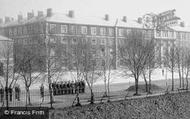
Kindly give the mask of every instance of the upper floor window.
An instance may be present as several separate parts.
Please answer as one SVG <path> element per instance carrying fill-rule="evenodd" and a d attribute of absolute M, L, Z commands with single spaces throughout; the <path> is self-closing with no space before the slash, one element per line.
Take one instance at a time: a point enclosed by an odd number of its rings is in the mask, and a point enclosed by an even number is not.
<path fill-rule="evenodd" d="M 70 28 L 71 33 L 74 34 L 75 34 L 76 30 L 76 28 L 73 24 Z"/>
<path fill-rule="evenodd" d="M 83 34 L 87 34 L 87 27 L 86 26 L 82 26 L 81 29 L 81 33 Z"/>
<path fill-rule="evenodd" d="M 14 28 L 14 35 L 17 35 L 17 28 Z"/>
<path fill-rule="evenodd" d="M 107 40 L 103 38 L 103 40 L 102 38 L 100 43 L 101 45 L 105 45 L 106 41 Z"/>
<path fill-rule="evenodd" d="M 92 39 L 92 44 L 95 45 L 96 43 L 96 39 Z"/>
<path fill-rule="evenodd" d="M 67 33 L 67 25 L 61 25 L 61 33 Z"/>
<path fill-rule="evenodd" d="M 63 38 L 62 40 L 61 38 L 61 43 L 63 44 L 67 44 L 67 40 Z"/>
<path fill-rule="evenodd" d="M 75 38 L 73 38 L 72 41 L 73 44 L 76 44 L 77 43 L 77 39 Z"/>
<path fill-rule="evenodd" d="M 12 36 L 13 34 L 13 33 L 12 29 L 9 29 L 9 35 Z"/>
<path fill-rule="evenodd" d="M 119 36 L 123 36 L 123 29 L 119 29 Z"/>
<path fill-rule="evenodd" d="M 109 28 L 108 30 L 109 34 L 109 36 L 113 36 L 114 33 L 113 28 Z"/>
<path fill-rule="evenodd" d="M 106 28 L 100 28 L 100 35 L 106 35 Z"/>
<path fill-rule="evenodd" d="M 22 27 L 19 27 L 18 30 L 18 34 L 21 35 L 22 35 Z"/>
<path fill-rule="evenodd" d="M 91 27 L 91 35 L 96 35 L 96 27 Z"/>
<path fill-rule="evenodd" d="M 52 33 L 54 33 L 56 29 L 56 24 L 50 24 L 50 28 L 49 26 L 50 30 L 48 30 Z"/>
<path fill-rule="evenodd" d="M 25 25 L 23 28 L 23 34 L 27 34 L 27 27 Z"/>

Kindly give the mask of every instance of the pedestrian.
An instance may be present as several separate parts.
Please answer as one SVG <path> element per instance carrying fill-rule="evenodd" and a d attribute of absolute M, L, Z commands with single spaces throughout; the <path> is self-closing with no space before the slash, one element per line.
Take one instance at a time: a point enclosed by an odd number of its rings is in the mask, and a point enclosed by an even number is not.
<path fill-rule="evenodd" d="M 43 103 L 44 99 L 44 88 L 43 84 L 41 84 L 40 89 L 40 93 L 42 101 Z"/>
<path fill-rule="evenodd" d="M 21 91 L 19 84 L 18 86 L 18 101 L 20 101 L 20 97 Z"/>

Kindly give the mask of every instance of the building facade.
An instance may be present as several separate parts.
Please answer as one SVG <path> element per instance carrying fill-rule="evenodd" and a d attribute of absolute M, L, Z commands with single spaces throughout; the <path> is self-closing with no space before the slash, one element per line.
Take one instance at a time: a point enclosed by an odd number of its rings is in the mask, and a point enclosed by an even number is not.
<path fill-rule="evenodd" d="M 93 55 L 96 59 L 97 65 L 101 65 L 104 59 L 111 59 L 113 67 L 115 68 L 119 66 L 118 50 L 126 39 L 126 35 L 130 33 L 133 30 L 137 30 L 143 32 L 145 40 L 149 40 L 154 39 L 156 44 L 156 55 L 158 59 L 162 62 L 162 58 L 165 51 L 168 51 L 171 47 L 183 45 L 187 45 L 188 46 L 190 38 L 190 31 L 184 27 L 179 26 L 156 29 L 154 28 L 145 28 L 143 24 L 139 18 L 137 21 L 132 20 L 128 20 L 126 16 L 120 19 L 110 19 L 108 15 L 98 18 L 82 18 L 74 15 L 74 11 L 70 11 L 65 14 L 52 13 L 52 9 L 47 9 L 46 15 L 39 11 L 36 17 L 33 12 L 27 14 L 27 19 L 25 19 L 20 15 L 18 15 L 18 20 L 12 21 L 8 18 L 5 19 L 5 23 L 1 27 L 1 34 L 14 40 L 14 59 L 15 65 L 19 65 L 20 61 L 23 61 L 19 58 L 23 58 L 24 54 L 30 54 L 35 71 L 37 69 L 46 70 L 47 56 L 51 56 L 52 67 L 57 68 L 66 64 L 70 61 L 74 60 L 72 55 L 68 55 L 67 62 L 64 58 L 66 53 L 71 54 L 75 52 L 74 50 L 80 42 L 81 43 L 88 42 L 90 45 L 90 50 Z"/>

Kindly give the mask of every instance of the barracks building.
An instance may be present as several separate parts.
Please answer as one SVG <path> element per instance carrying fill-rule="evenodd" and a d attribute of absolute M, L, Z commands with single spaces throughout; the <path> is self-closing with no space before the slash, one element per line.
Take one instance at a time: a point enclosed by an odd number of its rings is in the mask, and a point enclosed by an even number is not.
<path fill-rule="evenodd" d="M 113 67 L 115 68 L 119 66 L 118 49 L 123 43 L 127 39 L 125 35 L 129 33 L 134 30 L 142 31 L 145 37 L 145 40 L 149 40 L 154 39 L 156 44 L 155 50 L 157 58 L 161 61 L 163 56 L 164 52 L 175 46 L 178 47 L 186 45 L 186 46 L 190 46 L 190 28 L 185 27 L 183 23 L 178 23 L 179 19 L 174 14 L 174 10 L 164 12 L 160 14 L 158 19 L 159 21 L 156 25 L 162 25 L 159 29 L 152 28 L 151 25 L 155 25 L 148 22 L 151 20 L 150 15 L 146 15 L 142 18 L 138 18 L 137 20 L 131 20 L 124 16 L 122 18 L 114 19 L 110 19 L 110 16 L 107 14 L 101 17 L 87 17 L 83 18 L 79 16 L 75 15 L 74 11 L 69 11 L 65 14 L 58 13 L 54 13 L 50 7 L 45 14 L 40 10 L 36 16 L 33 12 L 27 13 L 27 18 L 23 18 L 23 15 L 18 15 L 17 21 L 7 16 L 4 21 L 0 18 L 0 33 L 5 36 L 9 38 L 14 40 L 14 59 L 15 65 L 19 64 L 20 58 L 26 54 L 37 56 L 33 58 L 32 57 L 33 69 L 46 69 L 46 59 L 47 53 L 51 58 L 53 68 L 61 68 L 58 66 L 62 66 L 68 62 L 64 62 L 65 51 L 70 53 L 74 52 L 73 49 L 78 43 L 82 43 L 87 41 L 90 45 L 90 50 L 93 55 L 96 59 L 97 64 L 101 64 L 103 59 L 111 58 Z M 26 49 L 30 49 L 30 53 L 25 53 Z M 72 61 L 72 57 L 69 57 L 69 60 Z"/>

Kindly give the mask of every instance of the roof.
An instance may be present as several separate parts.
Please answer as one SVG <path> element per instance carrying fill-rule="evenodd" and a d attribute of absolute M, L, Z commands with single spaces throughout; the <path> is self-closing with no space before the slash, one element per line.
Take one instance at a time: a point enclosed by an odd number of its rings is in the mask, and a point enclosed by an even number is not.
<path fill-rule="evenodd" d="M 170 27 L 176 31 L 189 32 L 190 32 L 190 27 L 187 26 L 183 27 L 182 27 L 178 25 L 176 26 Z"/>
<path fill-rule="evenodd" d="M 37 22 L 42 21 L 52 22 L 65 23 L 77 24 L 92 25 L 109 26 L 111 26 L 109 27 L 115 26 L 116 22 L 116 19 L 110 19 L 106 21 L 104 18 L 104 16 L 100 17 L 93 17 L 95 16 L 88 17 L 90 16 L 86 17 L 82 17 L 78 16 L 77 15 L 72 18 L 67 15 L 69 14 L 57 13 L 53 13 L 51 17 L 45 17 L 47 16 L 39 17 L 36 16 L 28 20 L 27 19 L 23 19 L 21 22 L 15 21 L 9 22 L 11 23 L 4 24 L 4 27 L 8 26 L 12 26 L 25 24 Z M 138 21 L 127 19 L 127 22 L 123 22 L 120 18 L 120 20 L 118 20 L 117 26 L 122 27 L 129 27 L 142 28 L 142 25 L 138 23 L 136 22 Z"/>

